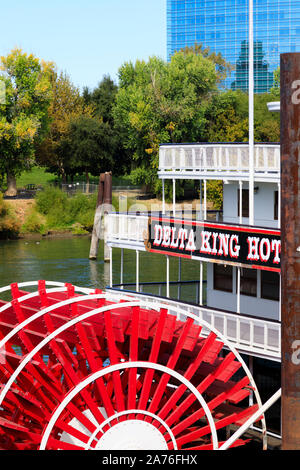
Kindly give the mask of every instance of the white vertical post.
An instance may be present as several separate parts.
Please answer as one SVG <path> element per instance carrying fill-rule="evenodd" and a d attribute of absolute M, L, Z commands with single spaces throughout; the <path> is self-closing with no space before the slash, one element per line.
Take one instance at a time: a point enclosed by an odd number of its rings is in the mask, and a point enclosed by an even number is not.
<path fill-rule="evenodd" d="M 204 181 L 204 220 L 208 219 L 207 218 L 207 192 L 206 185 L 207 181 L 205 179 Z"/>
<path fill-rule="evenodd" d="M 178 300 L 180 300 L 181 292 L 181 270 L 182 266 L 181 265 L 182 261 L 180 256 L 178 259 L 178 287 L 177 294 Z"/>
<path fill-rule="evenodd" d="M 240 179 L 239 184 L 239 223 L 242 224 L 242 185 L 243 183 Z"/>
<path fill-rule="evenodd" d="M 124 250 L 125 249 L 121 248 L 121 257 L 120 274 L 120 279 L 121 289 L 123 289 L 123 278 L 124 262 Z"/>
<path fill-rule="evenodd" d="M 165 182 L 163 178 L 162 181 L 162 213 L 165 214 Z"/>
<path fill-rule="evenodd" d="M 248 57 L 249 76 L 248 81 L 249 109 L 249 224 L 254 226 L 254 65 L 253 61 L 254 57 L 253 44 L 253 0 L 249 0 L 249 34 Z"/>
<path fill-rule="evenodd" d="M 279 275 L 279 321 L 281 321 L 281 273 L 277 274 Z"/>
<path fill-rule="evenodd" d="M 252 377 L 254 372 L 253 360 L 253 356 L 249 355 L 249 369 L 251 373 Z M 249 395 L 249 407 L 253 406 L 254 402 L 253 391 L 251 391 Z"/>
<path fill-rule="evenodd" d="M 112 248 L 113 247 L 109 246 L 109 252 L 110 268 L 110 286 L 111 288 L 113 284 L 113 280 L 112 265 Z"/>
<path fill-rule="evenodd" d="M 140 251 L 136 250 L 136 292 L 139 292 L 139 252 Z"/>
<path fill-rule="evenodd" d="M 170 295 L 169 284 L 169 257 L 167 254 L 166 259 L 166 296 L 168 299 Z"/>
<path fill-rule="evenodd" d="M 203 263 L 204 262 L 200 261 L 200 276 L 199 293 L 199 303 L 202 307 L 203 303 Z"/>
<path fill-rule="evenodd" d="M 239 267 L 238 266 L 236 270 L 237 276 L 237 313 L 240 313 L 240 286 L 241 268 Z"/>
<path fill-rule="evenodd" d="M 200 220 L 203 220 L 203 216 L 202 203 L 202 180 L 200 180 L 200 190 L 199 194 L 200 202 Z"/>
<path fill-rule="evenodd" d="M 175 217 L 176 213 L 176 181 L 177 180 L 173 179 L 173 217 Z"/>

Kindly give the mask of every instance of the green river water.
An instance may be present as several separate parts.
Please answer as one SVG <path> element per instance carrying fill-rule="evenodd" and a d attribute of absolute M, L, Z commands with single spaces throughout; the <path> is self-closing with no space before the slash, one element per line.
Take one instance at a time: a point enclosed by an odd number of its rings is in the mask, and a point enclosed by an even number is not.
<path fill-rule="evenodd" d="M 0 241 L 0 287 L 16 282 L 35 281 L 41 279 L 50 281 L 69 282 L 81 287 L 102 288 L 109 285 L 109 263 L 103 262 L 103 241 L 100 241 L 98 257 L 96 261 L 89 260 L 90 236 L 70 236 L 68 237 L 51 238 L 46 237 L 39 240 L 23 239 L 11 241 Z M 166 282 L 166 261 L 165 256 L 141 252 L 140 257 L 140 282 Z M 124 250 L 124 283 L 135 283 L 136 265 L 136 250 Z M 191 260 L 182 260 L 182 280 L 199 280 L 199 263 Z M 121 256 L 120 249 L 113 248 L 113 284 L 120 284 L 120 264 Z M 178 259 L 170 257 L 170 281 L 178 281 Z M 185 300 L 194 297 L 195 288 L 190 286 L 190 293 L 186 290 Z"/>

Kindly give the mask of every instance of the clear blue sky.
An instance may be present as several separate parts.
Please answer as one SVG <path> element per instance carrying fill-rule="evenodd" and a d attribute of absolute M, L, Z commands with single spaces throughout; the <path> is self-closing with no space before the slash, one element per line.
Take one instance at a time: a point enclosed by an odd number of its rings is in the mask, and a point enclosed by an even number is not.
<path fill-rule="evenodd" d="M 109 74 L 116 82 L 118 68 L 126 61 L 135 62 L 136 59 L 146 59 L 154 54 L 166 60 L 166 0 L 11 0 L 2 4 L 0 10 L 1 17 L 0 24 L 1 37 L 0 46 L 0 55 L 6 55 L 15 47 L 21 47 L 26 53 L 31 53 L 47 61 L 53 61 L 57 64 L 58 70 L 67 72 L 74 84 L 79 87 L 87 86 L 91 88 L 95 87 L 105 74 Z"/>

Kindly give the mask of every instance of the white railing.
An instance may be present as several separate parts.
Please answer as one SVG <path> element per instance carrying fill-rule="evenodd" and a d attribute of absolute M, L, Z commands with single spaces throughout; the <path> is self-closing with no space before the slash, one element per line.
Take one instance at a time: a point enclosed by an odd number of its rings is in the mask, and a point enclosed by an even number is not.
<path fill-rule="evenodd" d="M 115 244 L 130 245 L 136 246 L 137 249 L 144 247 L 144 241 L 148 228 L 148 215 L 141 215 L 126 213 L 109 213 L 107 216 L 107 228 L 106 241 L 108 244 L 115 245 Z"/>
<path fill-rule="evenodd" d="M 172 313 L 173 306 L 175 315 L 178 308 L 192 313 L 208 323 L 215 328 L 226 337 L 229 342 L 240 352 L 256 356 L 280 361 L 281 355 L 281 327 L 280 322 L 254 317 L 250 315 L 243 315 L 217 310 L 212 308 L 190 305 L 178 301 L 135 292 L 133 295 L 139 298 L 146 298 L 149 303 L 162 303 L 166 304 Z M 109 290 L 113 296 L 124 295 L 124 290 Z M 209 335 L 209 331 L 203 330 L 202 335 Z"/>
<path fill-rule="evenodd" d="M 198 176 L 208 174 L 213 177 L 215 174 L 220 175 L 237 177 L 241 175 L 245 177 L 249 172 L 249 151 L 248 144 L 238 144 L 185 144 L 161 145 L 159 151 L 159 176 L 166 178 L 172 177 L 172 173 L 194 176 Z M 273 177 L 280 174 L 280 144 L 255 144 L 254 157 L 254 172 L 263 177 Z"/>

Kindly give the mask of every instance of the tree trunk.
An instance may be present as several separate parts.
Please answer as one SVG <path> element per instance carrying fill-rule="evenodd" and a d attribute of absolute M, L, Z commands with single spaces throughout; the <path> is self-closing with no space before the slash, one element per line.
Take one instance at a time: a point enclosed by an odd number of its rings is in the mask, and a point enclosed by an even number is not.
<path fill-rule="evenodd" d="M 5 193 L 6 196 L 16 196 L 17 194 L 16 178 L 14 173 L 7 171 L 7 189 Z"/>
<path fill-rule="evenodd" d="M 62 164 L 60 162 L 59 169 L 62 179 L 62 184 L 66 184 L 67 182 L 67 178 L 65 170 Z"/>
<path fill-rule="evenodd" d="M 89 181 L 90 183 L 89 173 L 87 169 L 86 170 L 85 174 L 86 172 L 86 194 L 89 194 Z"/>

